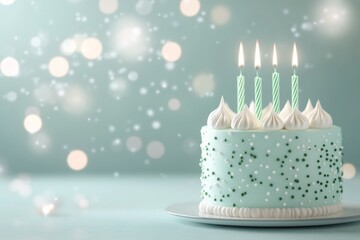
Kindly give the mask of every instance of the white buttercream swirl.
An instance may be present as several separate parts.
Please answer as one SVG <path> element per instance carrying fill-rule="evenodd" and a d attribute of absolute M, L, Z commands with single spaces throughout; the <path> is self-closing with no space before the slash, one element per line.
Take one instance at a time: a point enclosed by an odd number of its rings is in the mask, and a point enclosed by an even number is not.
<path fill-rule="evenodd" d="M 232 117 L 233 118 L 236 114 L 236 113 L 232 111 L 232 110 L 226 102 L 225 103 L 225 107 L 228 112 Z"/>
<path fill-rule="evenodd" d="M 289 100 L 288 100 L 281 111 L 280 110 L 279 116 L 284 122 L 286 119 L 290 114 L 292 112 L 292 108 L 290 104 Z"/>
<path fill-rule="evenodd" d="M 250 112 L 254 115 L 256 116 L 256 111 L 255 102 L 253 101 L 251 101 L 249 107 Z"/>
<path fill-rule="evenodd" d="M 267 130 L 279 130 L 284 128 L 284 124 L 282 120 L 273 110 L 266 116 L 263 119 L 261 123 L 261 128 Z"/>
<path fill-rule="evenodd" d="M 215 129 L 223 129 L 230 128 L 232 119 L 232 115 L 229 110 L 226 106 L 226 104 L 224 101 L 223 96 L 217 109 L 210 113 L 207 120 L 207 125 L 212 128 Z"/>
<path fill-rule="evenodd" d="M 233 119 L 231 123 L 231 127 L 234 129 L 249 130 L 257 129 L 259 128 L 259 124 L 256 117 L 255 116 L 249 109 L 247 105 L 245 104 L 243 107 L 242 111 L 236 114 Z"/>
<path fill-rule="evenodd" d="M 329 113 L 326 112 L 322 107 L 320 103 L 320 101 L 318 101 L 313 111 L 309 114 L 309 120 L 311 129 L 312 128 L 330 128 L 333 124 L 332 118 Z"/>
<path fill-rule="evenodd" d="M 273 109 L 273 105 L 271 101 L 262 111 L 262 118 L 264 118 L 269 114 L 270 114 Z"/>
<path fill-rule="evenodd" d="M 308 118 L 297 109 L 299 108 L 295 108 L 290 114 L 287 118 L 284 123 L 285 129 L 292 130 L 301 130 L 308 129 L 310 124 Z"/>
<path fill-rule="evenodd" d="M 307 117 L 309 116 L 309 115 L 314 109 L 310 99 L 309 98 L 306 106 L 302 113 L 303 114 Z"/>
<path fill-rule="evenodd" d="M 306 218 L 323 216 L 327 215 L 334 214 L 341 211 L 342 207 L 342 203 L 332 205 L 316 207 L 302 208 L 260 208 L 230 207 L 216 206 L 208 204 L 203 201 L 201 201 L 199 205 L 199 214 L 208 214 L 227 217 L 250 218 Z"/>

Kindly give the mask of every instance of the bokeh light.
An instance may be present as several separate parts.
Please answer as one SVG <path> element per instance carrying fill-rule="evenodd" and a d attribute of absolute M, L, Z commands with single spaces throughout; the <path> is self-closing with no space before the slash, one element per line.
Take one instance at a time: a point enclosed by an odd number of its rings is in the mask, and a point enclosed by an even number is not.
<path fill-rule="evenodd" d="M 76 115 L 82 114 L 87 112 L 91 107 L 90 97 L 88 93 L 84 88 L 77 85 L 72 85 L 67 88 L 67 89 L 63 98 L 61 99 L 62 101 L 63 108 L 69 113 Z"/>
<path fill-rule="evenodd" d="M 146 151 L 149 157 L 153 159 L 158 159 L 162 157 L 164 157 L 163 156 L 165 152 L 165 148 L 164 144 L 158 141 L 153 141 L 148 144 Z"/>
<path fill-rule="evenodd" d="M 355 177 L 356 173 L 356 169 L 354 165 L 350 163 L 344 163 L 342 168 L 343 170 L 343 178 L 346 179 L 351 179 Z"/>
<path fill-rule="evenodd" d="M 42 131 L 35 134 L 31 135 L 31 138 L 29 140 L 31 149 L 38 153 L 44 153 L 49 151 L 51 143 L 51 139 L 48 133 Z"/>
<path fill-rule="evenodd" d="M 23 124 L 26 131 L 33 134 L 34 133 L 38 132 L 42 127 L 42 120 L 40 116 L 34 114 L 30 114 L 25 117 Z"/>
<path fill-rule="evenodd" d="M 342 36 L 345 31 L 349 28 L 349 20 L 350 16 L 348 7 L 345 5 L 346 1 L 332 1 L 322 3 L 316 9 L 316 15 L 317 19 L 313 23 L 314 26 L 316 26 L 326 34 L 333 36 Z"/>
<path fill-rule="evenodd" d="M 153 6 L 155 2 L 155 0 L 140 0 L 136 3 L 135 8 L 137 13 L 141 15 L 147 15 L 151 13 L 153 8 Z"/>
<path fill-rule="evenodd" d="M 17 93 L 13 91 L 8 92 L 5 96 L 5 99 L 10 102 L 15 102 L 17 99 Z"/>
<path fill-rule="evenodd" d="M 94 59 L 98 58 L 101 55 L 103 47 L 102 48 L 102 43 L 96 38 L 87 38 L 82 42 L 81 47 L 81 52 L 84 57 L 91 60 Z"/>
<path fill-rule="evenodd" d="M 99 8 L 102 13 L 107 14 L 112 14 L 117 11 L 118 7 L 118 0 L 99 0 Z"/>
<path fill-rule="evenodd" d="M 142 146 L 142 141 L 140 137 L 136 136 L 130 136 L 126 141 L 126 146 L 129 151 L 133 153 L 134 153 L 140 150 Z"/>
<path fill-rule="evenodd" d="M 127 60 L 133 61 L 136 60 L 144 54 L 145 54 L 148 49 L 150 39 L 147 35 L 147 32 L 140 21 L 132 19 L 125 19 L 115 24 L 113 31 L 113 46 L 116 51 L 123 57 Z"/>
<path fill-rule="evenodd" d="M 26 176 L 22 175 L 14 179 L 10 182 L 10 191 L 11 191 L 18 194 L 20 196 L 25 198 L 31 196 L 32 192 L 32 189 L 30 180 L 28 176 Z"/>
<path fill-rule="evenodd" d="M 0 0 L 0 4 L 2 4 L 6 6 L 8 6 L 14 3 L 16 0 Z"/>
<path fill-rule="evenodd" d="M 125 80 L 121 79 L 117 80 L 115 80 L 110 82 L 109 85 L 109 91 L 110 95 L 118 100 L 126 94 L 127 86 L 127 82 Z"/>
<path fill-rule="evenodd" d="M 188 17 L 192 17 L 198 14 L 199 10 L 200 12 L 201 5 L 199 0 L 181 0 L 180 5 L 180 10 L 182 14 Z"/>
<path fill-rule="evenodd" d="M 15 58 L 11 57 L 7 57 L 3 59 L 0 64 L 0 70 L 3 75 L 9 77 L 15 77 L 19 75 L 20 68 L 19 63 Z"/>
<path fill-rule="evenodd" d="M 74 150 L 70 152 L 67 157 L 67 163 L 69 167 L 70 168 L 75 171 L 79 171 L 84 169 L 87 166 L 88 162 L 88 157 L 86 153 L 84 151 L 80 150 Z"/>
<path fill-rule="evenodd" d="M 161 52 L 164 59 L 169 62 L 175 62 L 180 59 L 180 58 L 182 54 L 182 50 L 179 44 L 175 42 L 174 42 L 171 41 L 167 42 L 163 45 L 162 50 Z"/>
<path fill-rule="evenodd" d="M 65 55 L 70 55 L 74 53 L 77 49 L 77 43 L 74 39 L 68 38 L 69 39 L 65 39 L 62 43 L 60 47 L 61 52 Z"/>
<path fill-rule="evenodd" d="M 207 96 L 212 96 L 215 88 L 215 82 L 214 77 L 212 74 L 208 74 L 204 73 L 205 74 L 200 74 L 196 76 L 193 80 L 192 85 L 193 89 L 197 95 L 202 96 L 200 97 Z"/>
<path fill-rule="evenodd" d="M 180 106 L 181 108 L 181 104 L 180 100 L 176 99 L 177 98 L 173 98 L 168 101 L 168 106 L 170 110 L 175 111 L 179 110 Z"/>
<path fill-rule="evenodd" d="M 138 78 L 138 73 L 134 71 L 132 71 L 128 73 L 128 79 L 131 81 L 136 81 Z"/>
<path fill-rule="evenodd" d="M 220 26 L 225 24 L 228 23 L 231 17 L 231 13 L 228 7 L 224 5 L 217 5 L 212 9 L 211 14 L 211 19 L 213 23 Z"/>
<path fill-rule="evenodd" d="M 48 66 L 49 73 L 53 76 L 59 78 L 63 77 L 68 73 L 69 69 L 69 64 L 67 60 L 63 57 L 57 56 L 59 57 L 55 57 L 50 60 Z"/>

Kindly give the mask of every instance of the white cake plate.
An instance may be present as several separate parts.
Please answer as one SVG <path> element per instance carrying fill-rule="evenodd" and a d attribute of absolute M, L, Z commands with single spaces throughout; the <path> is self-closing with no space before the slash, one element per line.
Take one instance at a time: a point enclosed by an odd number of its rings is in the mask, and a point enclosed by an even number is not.
<path fill-rule="evenodd" d="M 312 226 L 329 225 L 347 223 L 353 222 L 360 221 L 360 204 L 352 203 L 343 203 L 343 209 L 341 212 L 331 215 L 313 218 L 291 219 L 280 219 L 272 218 L 268 219 L 254 218 L 244 218 L 222 217 L 210 215 L 199 214 L 198 202 L 191 202 L 189 203 L 182 203 L 176 204 L 169 206 L 166 210 L 169 214 L 186 219 L 190 221 L 201 223 L 217 225 L 237 226 L 250 227 L 299 227 Z"/>

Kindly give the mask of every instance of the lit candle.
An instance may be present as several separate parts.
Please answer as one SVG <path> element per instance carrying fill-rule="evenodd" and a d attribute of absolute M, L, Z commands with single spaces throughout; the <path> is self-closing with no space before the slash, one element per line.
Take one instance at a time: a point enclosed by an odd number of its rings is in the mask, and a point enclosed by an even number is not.
<path fill-rule="evenodd" d="M 292 88 L 291 94 L 292 92 L 292 108 L 298 108 L 298 77 L 296 74 L 296 69 L 298 66 L 298 60 L 296 44 L 294 42 L 292 61 L 292 65 L 294 73 L 293 73 L 291 85 L 292 86 L 291 90 Z"/>
<path fill-rule="evenodd" d="M 261 120 L 262 114 L 262 80 L 259 76 L 259 70 L 261 66 L 260 53 L 258 41 L 256 42 L 255 55 L 255 61 L 256 77 L 254 78 L 255 84 L 255 102 L 256 116 L 258 120 Z"/>
<path fill-rule="evenodd" d="M 279 113 L 280 111 L 280 87 L 279 80 L 280 82 L 279 75 L 279 74 L 276 69 L 278 64 L 277 57 L 276 46 L 274 43 L 273 54 L 273 63 L 274 71 L 272 75 L 272 92 L 273 108 L 276 113 Z"/>
<path fill-rule="evenodd" d="M 240 73 L 238 77 L 237 78 L 237 112 L 240 112 L 242 109 L 244 104 L 245 96 L 245 79 L 243 75 L 242 74 L 242 70 L 244 66 L 244 59 L 243 46 L 240 42 L 238 60 L 238 64 L 240 68 Z"/>

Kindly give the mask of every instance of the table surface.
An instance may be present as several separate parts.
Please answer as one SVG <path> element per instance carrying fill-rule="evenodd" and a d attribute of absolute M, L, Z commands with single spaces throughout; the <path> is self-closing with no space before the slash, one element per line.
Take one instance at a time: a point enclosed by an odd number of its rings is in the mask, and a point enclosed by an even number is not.
<path fill-rule="evenodd" d="M 290 235 L 292 240 L 299 239 L 359 239 L 360 233 L 360 222 L 347 224 L 318 227 L 296 228 L 253 228 L 216 226 L 189 222 L 185 219 L 178 218 L 167 214 L 164 209 L 171 204 L 190 201 L 199 201 L 200 183 L 198 176 L 190 175 L 161 175 L 120 176 L 116 177 L 96 176 L 69 177 L 63 176 L 41 176 L 28 178 L 22 177 L 0 179 L 0 239 L 23 240 L 64 239 L 101 239 L 105 240 L 118 239 L 158 239 L 196 239 L 203 238 L 207 240 L 216 239 L 288 239 Z M 360 177 L 344 182 L 344 201 L 360 202 L 360 193 L 357 189 L 360 183 Z M 38 205 L 39 199 L 52 199 L 58 197 L 58 205 L 55 213 L 45 216 L 40 213 Z M 79 200 L 82 204 L 83 208 L 79 207 Z"/>

